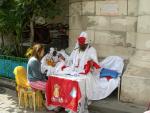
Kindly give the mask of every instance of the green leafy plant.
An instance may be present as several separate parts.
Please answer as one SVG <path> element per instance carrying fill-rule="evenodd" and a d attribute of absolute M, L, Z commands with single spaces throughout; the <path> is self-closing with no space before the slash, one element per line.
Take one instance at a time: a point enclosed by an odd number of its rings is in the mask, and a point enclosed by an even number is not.
<path fill-rule="evenodd" d="M 9 33 L 13 33 L 15 36 L 14 42 L 14 46 L 16 53 L 17 56 L 20 56 L 22 53 L 22 46 L 21 41 L 22 43 L 22 37 L 23 31 L 27 25 L 30 26 L 30 40 L 31 44 L 33 43 L 34 35 L 35 17 L 42 16 L 40 17 L 48 18 L 52 18 L 60 14 L 59 2 L 58 1 L 60 0 L 0 0 L 0 28 L 1 38 L 2 44 L 1 42 L 1 47 L 5 45 L 4 39 L 4 35 Z"/>

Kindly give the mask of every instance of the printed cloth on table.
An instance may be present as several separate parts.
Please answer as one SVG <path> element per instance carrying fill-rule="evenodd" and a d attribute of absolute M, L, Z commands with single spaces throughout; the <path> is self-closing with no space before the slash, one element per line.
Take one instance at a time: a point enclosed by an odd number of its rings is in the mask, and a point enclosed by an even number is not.
<path fill-rule="evenodd" d="M 81 95 L 80 88 L 77 81 L 73 81 L 68 79 L 60 78 L 52 76 L 49 76 L 48 79 L 46 87 L 46 98 L 47 106 L 60 106 L 75 112 L 77 112 L 78 105 L 79 99 L 80 101 Z"/>

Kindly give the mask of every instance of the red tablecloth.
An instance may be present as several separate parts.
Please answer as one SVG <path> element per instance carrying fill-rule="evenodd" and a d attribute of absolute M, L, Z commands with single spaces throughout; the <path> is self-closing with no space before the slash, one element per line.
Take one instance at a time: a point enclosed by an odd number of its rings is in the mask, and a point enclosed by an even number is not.
<path fill-rule="evenodd" d="M 47 105 L 49 106 L 51 105 L 56 106 L 60 106 L 71 110 L 75 112 L 77 112 L 78 104 L 79 101 L 81 97 L 81 93 L 79 85 L 77 81 L 67 79 L 63 78 L 56 77 L 52 76 L 49 76 L 48 79 L 46 87 L 46 91 Z"/>

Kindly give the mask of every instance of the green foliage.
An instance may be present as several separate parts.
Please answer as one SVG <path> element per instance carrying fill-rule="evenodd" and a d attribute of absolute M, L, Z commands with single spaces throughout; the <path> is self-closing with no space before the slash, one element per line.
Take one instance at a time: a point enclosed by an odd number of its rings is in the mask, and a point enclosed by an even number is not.
<path fill-rule="evenodd" d="M 0 32 L 2 36 L 9 33 L 12 33 L 16 35 L 14 40 L 15 44 L 14 45 L 17 55 L 18 56 L 20 56 L 22 51 L 22 47 L 21 46 L 19 46 L 23 44 L 20 44 L 22 39 L 22 33 L 26 26 L 30 23 L 31 20 L 31 18 L 34 24 L 34 20 L 35 21 L 33 17 L 40 16 L 44 17 L 45 18 L 52 18 L 59 14 L 60 14 L 60 10 L 59 6 L 57 2 L 59 0 L 0 0 Z"/>
<path fill-rule="evenodd" d="M 17 7 L 15 8 L 19 8 L 19 7 L 21 8 L 16 11 L 18 11 L 23 10 L 21 11 L 24 16 L 29 19 L 30 18 L 34 15 L 37 16 L 41 16 L 46 18 L 49 17 L 47 18 L 52 18 L 57 15 L 60 14 L 59 2 L 57 3 L 56 4 L 56 0 L 15 0 L 16 4 Z"/>
<path fill-rule="evenodd" d="M 0 54 L 2 55 L 13 56 L 14 54 L 14 50 L 15 52 L 14 48 L 11 47 L 14 45 L 9 45 L 5 46 L 2 46 L 0 50 Z"/>

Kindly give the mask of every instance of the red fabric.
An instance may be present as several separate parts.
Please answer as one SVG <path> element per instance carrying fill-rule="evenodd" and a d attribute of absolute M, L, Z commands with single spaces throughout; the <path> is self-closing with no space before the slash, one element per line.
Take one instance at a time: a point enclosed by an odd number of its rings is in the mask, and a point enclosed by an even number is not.
<path fill-rule="evenodd" d="M 93 67 L 96 67 L 94 68 L 99 69 L 100 68 L 100 64 L 99 66 L 96 62 L 93 62 Z"/>
<path fill-rule="evenodd" d="M 62 72 L 63 71 L 65 67 L 66 69 L 67 65 L 66 67 L 65 65 L 61 67 Z"/>
<path fill-rule="evenodd" d="M 107 76 L 106 78 L 108 81 L 113 78 L 111 76 Z"/>
<path fill-rule="evenodd" d="M 91 60 L 87 62 L 84 67 L 84 72 L 79 73 L 82 74 L 86 74 L 90 72 L 91 67 L 95 67 L 97 69 L 101 68 L 100 67 L 97 63 Z"/>
<path fill-rule="evenodd" d="M 91 65 L 90 62 L 86 62 L 88 63 L 84 66 L 84 72 L 79 73 L 81 74 L 86 74 L 90 72 Z"/>
<path fill-rule="evenodd" d="M 77 112 L 78 102 L 80 99 L 81 98 L 81 94 L 79 86 L 77 81 L 74 81 L 62 78 L 54 77 L 53 76 L 49 76 L 48 79 L 46 87 L 46 101 L 48 106 L 51 105 L 55 106 L 59 106 L 72 110 L 72 111 Z M 71 95 L 73 94 L 76 94 L 76 96 Z"/>
<path fill-rule="evenodd" d="M 86 40 L 85 37 L 79 37 L 78 40 L 79 45 L 84 45 Z"/>

